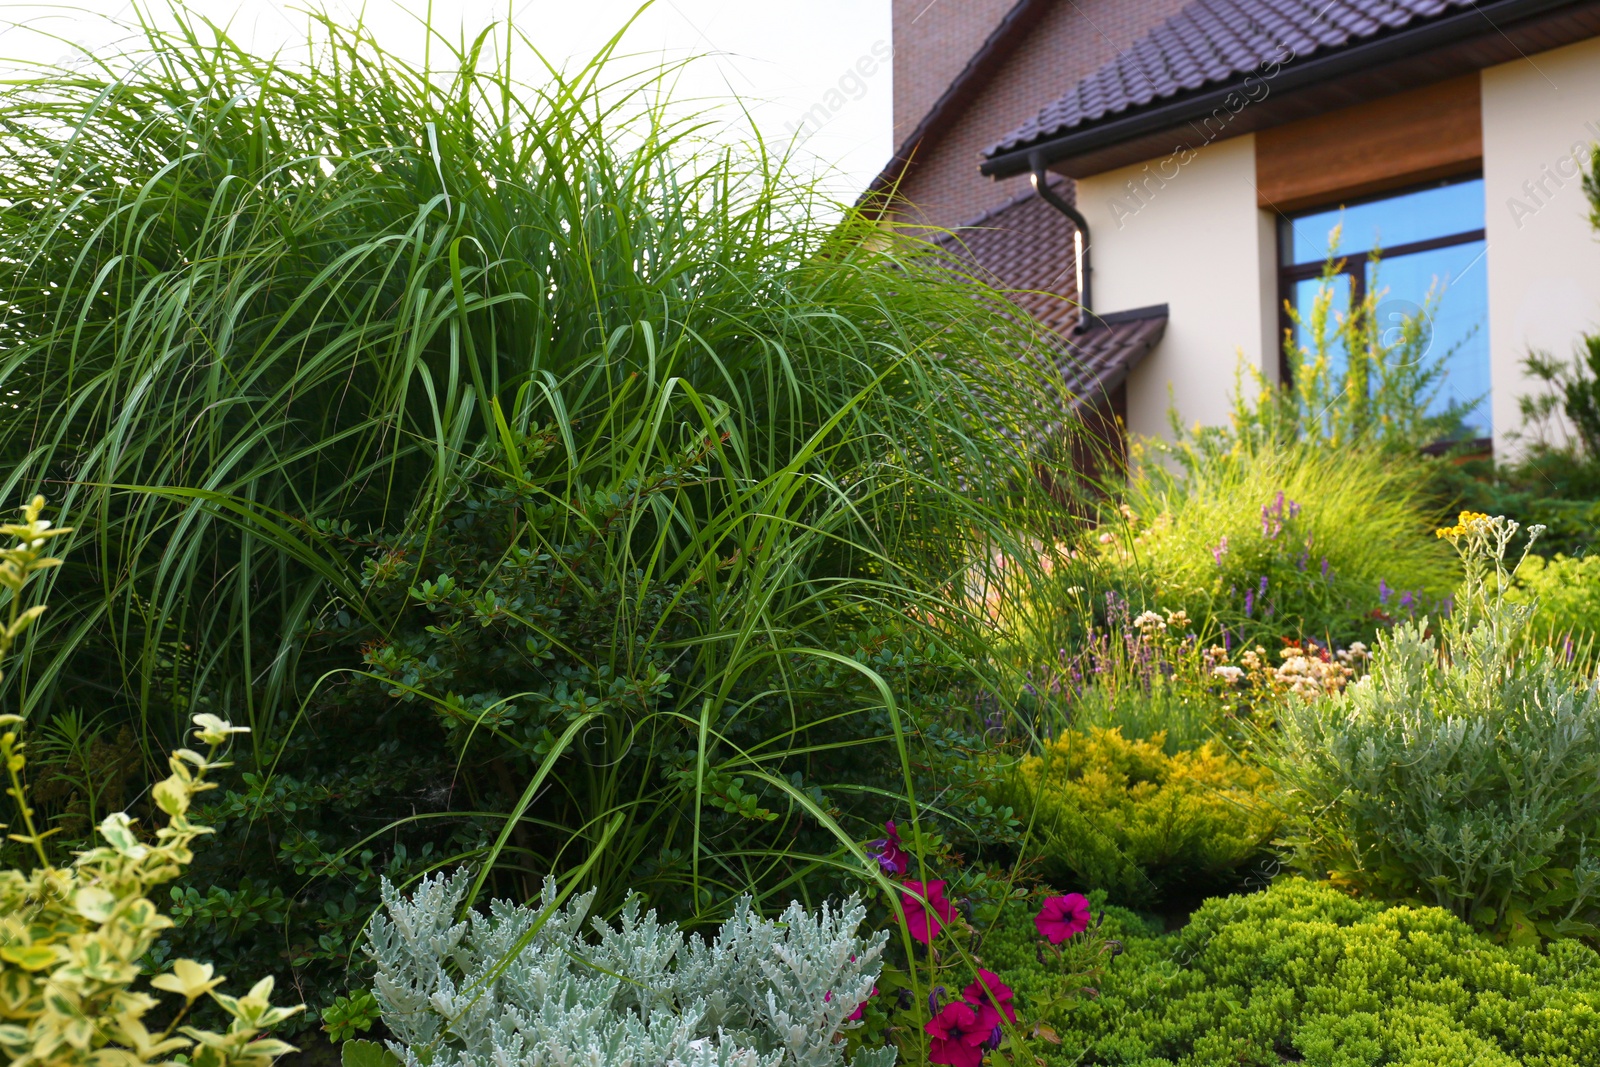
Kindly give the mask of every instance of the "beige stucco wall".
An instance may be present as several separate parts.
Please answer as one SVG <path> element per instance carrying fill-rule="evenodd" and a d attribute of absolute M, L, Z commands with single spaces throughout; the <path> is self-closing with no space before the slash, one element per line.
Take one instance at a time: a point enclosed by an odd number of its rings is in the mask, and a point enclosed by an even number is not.
<path fill-rule="evenodd" d="M 1128 391 L 1128 427 L 1135 435 L 1167 434 L 1168 386 L 1186 425 L 1226 423 L 1238 358 L 1276 378 L 1275 255 L 1273 218 L 1256 206 L 1254 134 L 1207 144 L 1186 161 L 1176 157 L 1081 179 L 1076 200 L 1091 228 L 1094 309 L 1103 313 L 1165 303 L 1171 308 L 1165 338 L 1130 377 Z"/>
<path fill-rule="evenodd" d="M 1569 357 L 1579 334 L 1600 329 L 1600 237 L 1590 228 L 1574 155 L 1585 158 L 1587 146 L 1600 139 L 1600 39 L 1593 39 L 1484 70 L 1482 76 L 1485 197 L 1493 416 L 1497 456 L 1510 457 L 1517 446 L 1505 436 L 1519 427 L 1517 398 L 1535 390 L 1519 366 L 1531 346 Z"/>

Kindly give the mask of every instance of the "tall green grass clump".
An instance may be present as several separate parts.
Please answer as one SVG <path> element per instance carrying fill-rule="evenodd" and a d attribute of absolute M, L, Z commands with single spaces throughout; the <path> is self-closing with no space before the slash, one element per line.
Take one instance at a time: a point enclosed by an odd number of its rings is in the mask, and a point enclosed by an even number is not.
<path fill-rule="evenodd" d="M 1181 472 L 1148 463 L 1129 486 L 1127 519 L 1103 529 L 1100 548 L 1122 575 L 1129 593 L 1162 610 L 1183 609 L 1203 627 L 1202 632 L 1229 647 L 1263 642 L 1274 654 L 1284 638 L 1339 644 L 1371 639 L 1377 625 L 1439 607 L 1451 587 L 1450 553 L 1424 530 L 1424 516 L 1415 502 L 1415 483 L 1404 466 L 1389 463 L 1375 451 L 1340 452 L 1286 444 L 1235 456 L 1218 455 Z"/>
<path fill-rule="evenodd" d="M 182 10 L 134 25 L 126 52 L 41 70 L 0 87 L 7 146 L 0 169 L 0 384 L 14 409 L 0 427 L 1 493 L 47 484 L 76 532 L 51 598 L 62 605 L 6 679 L 12 698 L 46 729 L 93 702 L 155 762 L 194 712 L 219 708 L 252 727 L 243 786 L 216 799 L 221 866 L 187 903 L 197 929 L 271 919 L 227 945 L 303 961 L 337 979 L 381 875 L 402 882 L 440 864 L 475 860 L 488 878 L 581 871 L 611 904 L 639 886 L 693 919 L 747 891 L 792 895 L 874 865 L 856 842 L 887 816 L 922 817 L 912 793 L 922 728 L 970 707 L 985 678 L 989 625 L 969 610 L 972 561 L 1001 552 L 1026 572 L 1046 504 L 1033 471 L 1059 411 L 1027 356 L 1034 338 L 927 247 L 819 200 L 763 145 L 717 146 L 710 121 L 668 117 L 664 80 L 621 72 L 617 40 L 577 72 L 551 71 L 515 27 L 497 26 L 456 46 L 434 32 L 431 65 L 408 64 L 362 28 L 312 16 L 304 62 L 257 54 Z"/>

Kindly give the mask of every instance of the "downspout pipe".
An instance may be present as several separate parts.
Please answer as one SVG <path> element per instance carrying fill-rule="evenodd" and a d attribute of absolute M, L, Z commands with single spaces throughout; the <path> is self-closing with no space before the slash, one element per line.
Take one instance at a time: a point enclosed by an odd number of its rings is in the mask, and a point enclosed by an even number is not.
<path fill-rule="evenodd" d="M 1074 239 L 1076 284 L 1080 307 L 1080 318 L 1073 332 L 1080 333 L 1088 329 L 1092 316 L 1091 282 L 1092 268 L 1089 255 L 1090 242 L 1088 225 L 1083 215 L 1050 186 L 1047 168 L 1042 153 L 1031 157 L 1031 180 L 1033 189 L 1043 200 L 1071 221 L 1074 226 Z"/>

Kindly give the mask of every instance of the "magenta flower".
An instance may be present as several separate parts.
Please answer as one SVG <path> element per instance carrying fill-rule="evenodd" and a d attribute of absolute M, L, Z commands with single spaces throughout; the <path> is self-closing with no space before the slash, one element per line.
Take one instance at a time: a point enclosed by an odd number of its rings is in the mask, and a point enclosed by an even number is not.
<path fill-rule="evenodd" d="M 979 1067 L 983 1058 L 982 1046 L 990 1039 L 993 1027 L 984 1025 L 976 1008 L 963 1001 L 956 1001 L 948 1004 L 925 1025 L 925 1031 L 931 1036 L 929 1062 L 950 1067 Z"/>
<path fill-rule="evenodd" d="M 925 884 L 914 880 L 904 882 L 905 893 L 903 903 L 908 929 L 912 937 L 924 944 L 930 943 L 953 917 L 955 907 L 943 896 L 945 881 L 931 881 Z"/>
<path fill-rule="evenodd" d="M 1090 908 L 1088 899 L 1078 892 L 1065 895 L 1047 898 L 1035 919 L 1037 930 L 1054 946 L 1087 929 L 1090 922 Z"/>
<path fill-rule="evenodd" d="M 887 837 L 869 842 L 869 848 L 873 850 L 872 854 L 886 874 L 902 877 L 907 873 L 909 866 L 909 855 L 903 848 L 897 833 L 895 822 L 891 820 L 885 823 Z"/>
<path fill-rule="evenodd" d="M 846 1017 L 846 1021 L 861 1021 L 865 1005 L 867 1001 L 862 1001 L 854 1010 L 851 1014 Z M 868 1000 L 879 995 L 878 988 L 874 985 L 869 993 Z"/>
<path fill-rule="evenodd" d="M 1011 1003 L 1015 994 L 994 972 L 979 967 L 978 979 L 963 990 L 964 999 L 978 1006 L 981 1015 L 985 1012 L 993 1013 L 991 1028 L 998 1025 L 1000 1011 L 1012 1023 L 1016 1023 L 1016 1015 Z"/>

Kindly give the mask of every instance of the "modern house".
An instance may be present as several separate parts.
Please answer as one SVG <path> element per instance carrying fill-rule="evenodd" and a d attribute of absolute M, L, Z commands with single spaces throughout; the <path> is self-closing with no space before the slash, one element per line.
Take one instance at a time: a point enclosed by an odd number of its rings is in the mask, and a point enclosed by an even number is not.
<path fill-rule="evenodd" d="M 1379 247 L 1380 320 L 1431 306 L 1432 353 L 1449 353 L 1445 393 L 1477 404 L 1468 422 L 1504 456 L 1514 448 L 1519 396 L 1536 390 L 1520 366 L 1531 348 L 1569 355 L 1580 334 L 1600 330 L 1600 240 L 1588 224 L 1580 171 L 1600 137 L 1600 1 L 1563 0 L 894 0 L 896 156 L 873 187 L 896 190 L 901 218 L 955 231 L 946 239 L 1005 287 L 1049 293 L 1022 302 L 1074 352 L 1072 385 L 1084 398 L 1116 413 L 1134 434 L 1163 433 L 1171 394 L 1185 423 L 1225 422 L 1238 361 L 1279 379 L 1286 302 L 1303 306 L 1330 251 L 1330 230 L 1342 223 L 1340 247 L 1353 295 L 1372 283 L 1365 253 Z"/>

